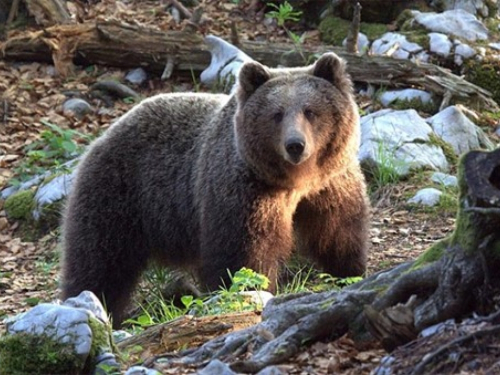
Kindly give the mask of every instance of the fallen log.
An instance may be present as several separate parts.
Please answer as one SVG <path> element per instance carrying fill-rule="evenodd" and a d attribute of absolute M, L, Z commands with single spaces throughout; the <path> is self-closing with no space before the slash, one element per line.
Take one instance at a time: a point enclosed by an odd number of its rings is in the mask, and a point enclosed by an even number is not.
<path fill-rule="evenodd" d="M 448 319 L 462 319 L 474 313 L 484 315 L 498 310 L 500 249 L 500 149 L 490 152 L 472 151 L 462 158 L 459 167 L 459 208 L 455 230 L 451 236 L 436 243 L 416 260 L 376 274 L 341 291 L 331 291 L 320 293 L 305 293 L 281 296 L 270 301 L 263 311 L 262 322 L 248 328 L 215 338 L 194 350 L 190 350 L 179 358 L 168 357 L 171 366 L 202 366 L 214 358 L 229 363 L 234 372 L 255 373 L 270 365 L 284 362 L 304 346 L 322 339 L 335 340 L 347 333 L 357 341 L 379 338 L 389 351 L 415 338 L 418 332 L 425 328 Z M 427 363 L 435 367 L 440 360 L 447 361 L 439 352 Z M 417 373 L 430 373 L 424 364 Z M 462 364 L 458 358 L 454 369 L 459 370 Z"/>
<path fill-rule="evenodd" d="M 190 74 L 197 73 L 205 69 L 210 63 L 211 55 L 201 36 L 191 31 L 162 31 L 122 23 L 118 21 L 100 19 L 93 23 L 58 25 L 39 31 L 19 33 L 0 44 L 0 55 L 6 60 L 53 62 L 58 72 L 64 76 L 72 73 L 73 69 L 72 64 L 99 64 L 127 68 L 131 68 L 141 66 L 156 74 L 161 75 L 168 60 L 175 62 L 174 71 Z M 323 52 L 332 51 L 345 59 L 348 64 L 348 70 L 354 81 L 386 87 L 420 87 L 440 97 L 445 97 L 447 103 L 464 103 L 476 109 L 499 110 L 498 105 L 493 101 L 489 92 L 435 65 L 422 63 L 416 64 L 406 60 L 398 60 L 382 56 L 360 56 L 348 53 L 342 48 L 325 46 L 309 47 L 283 43 L 273 43 L 242 41 L 239 48 L 254 59 L 268 66 L 296 66 L 305 65 L 306 61 Z"/>

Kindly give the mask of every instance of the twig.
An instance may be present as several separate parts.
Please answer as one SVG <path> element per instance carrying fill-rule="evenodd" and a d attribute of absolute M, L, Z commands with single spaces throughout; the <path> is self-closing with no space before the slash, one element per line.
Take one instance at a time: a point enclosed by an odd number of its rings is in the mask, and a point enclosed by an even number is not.
<path fill-rule="evenodd" d="M 230 36 L 231 44 L 232 44 L 237 47 L 240 45 L 239 37 L 238 32 L 236 26 L 236 24 L 234 20 L 231 20 L 230 29 L 231 33 Z"/>
<path fill-rule="evenodd" d="M 346 48 L 347 52 L 358 54 L 359 53 L 358 46 L 358 40 L 360 28 L 360 16 L 362 7 L 358 1 L 354 6 L 353 17 L 348 34 L 346 42 Z"/>
<path fill-rule="evenodd" d="M 167 58 L 167 62 L 165 66 L 164 70 L 161 76 L 161 79 L 162 81 L 167 80 L 171 77 L 175 64 L 175 62 L 173 56 L 169 55 Z"/>

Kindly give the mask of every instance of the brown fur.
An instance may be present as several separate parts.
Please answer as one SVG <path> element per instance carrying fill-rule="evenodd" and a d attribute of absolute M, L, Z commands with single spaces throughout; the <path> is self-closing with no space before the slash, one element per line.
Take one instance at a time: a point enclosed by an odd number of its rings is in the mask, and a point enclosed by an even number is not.
<path fill-rule="evenodd" d="M 342 61 L 335 54 L 325 54 L 314 66 L 297 69 L 269 69 L 255 62 L 245 64 L 239 75 L 236 95 L 231 96 L 204 94 L 166 94 L 147 99 L 126 114 L 92 145 L 80 164 L 76 182 L 68 201 L 63 230 L 64 259 L 62 270 L 62 298 L 73 296 L 84 290 L 91 290 L 104 300 L 116 323 L 120 321 L 136 282 L 149 261 L 195 271 L 202 286 L 212 290 L 227 281 L 227 269 L 233 272 L 244 266 L 269 275 L 274 289 L 280 265 L 297 249 L 314 261 L 324 270 L 338 276 L 360 275 L 365 271 L 367 238 L 368 210 L 364 180 L 358 164 L 359 121 L 350 81 Z M 287 146 L 299 139 L 304 151 L 293 154 Z"/>

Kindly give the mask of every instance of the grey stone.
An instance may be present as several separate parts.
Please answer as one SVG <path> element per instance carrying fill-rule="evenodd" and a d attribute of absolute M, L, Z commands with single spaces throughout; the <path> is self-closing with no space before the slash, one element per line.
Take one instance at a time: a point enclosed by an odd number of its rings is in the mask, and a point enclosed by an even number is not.
<path fill-rule="evenodd" d="M 388 55 L 399 58 L 408 58 L 411 54 L 415 54 L 423 50 L 423 47 L 417 44 L 418 43 L 409 42 L 404 35 L 392 32 L 388 32 L 383 35 L 378 39 L 373 42 L 369 52 L 373 55 Z"/>
<path fill-rule="evenodd" d="M 428 34 L 430 39 L 430 51 L 444 57 L 448 57 L 450 54 L 452 46 L 452 43 L 446 34 L 438 33 L 433 32 Z"/>
<path fill-rule="evenodd" d="M 456 65 L 460 66 L 462 65 L 464 60 L 468 59 L 476 55 L 476 50 L 468 45 L 460 42 L 461 41 L 457 41 L 455 45 L 454 56 L 454 61 Z"/>
<path fill-rule="evenodd" d="M 457 187 L 458 185 L 457 177 L 447 174 L 440 172 L 434 172 L 431 178 L 432 181 L 443 185 L 447 187 Z"/>
<path fill-rule="evenodd" d="M 125 77 L 125 80 L 133 84 L 140 85 L 142 85 L 147 79 L 147 75 L 146 71 L 142 68 L 139 67 L 128 72 Z"/>
<path fill-rule="evenodd" d="M 451 145 L 454 151 L 458 155 L 460 155 L 471 150 L 480 148 L 479 133 L 483 131 L 477 127 L 473 122 L 469 120 L 458 106 L 451 106 L 446 108 L 442 111 L 426 120 L 432 127 L 435 133 L 442 139 Z"/>
<path fill-rule="evenodd" d="M 500 43 L 489 43 L 488 46 L 496 50 L 500 50 Z"/>
<path fill-rule="evenodd" d="M 383 106 L 387 106 L 393 102 L 397 100 L 405 100 L 407 101 L 415 99 L 420 99 L 422 103 L 433 103 L 432 99 L 431 94 L 425 91 L 416 89 L 405 89 L 401 90 L 386 91 L 384 92 L 378 97 Z"/>
<path fill-rule="evenodd" d="M 460 9 L 474 15 L 480 15 L 484 17 L 488 17 L 489 13 L 488 8 L 484 0 L 435 0 L 431 2 L 431 6 L 436 6 L 443 10 L 447 10 Z"/>
<path fill-rule="evenodd" d="M 407 175 L 411 169 L 428 168 L 440 171 L 447 171 L 449 166 L 442 149 L 435 145 L 431 144 L 429 136 L 432 132 L 432 128 L 413 109 L 401 111 L 385 109 L 361 118 L 361 144 L 359 152 L 359 158 L 362 164 L 369 168 L 386 164 L 389 162 L 391 167 L 401 176 Z"/>
<path fill-rule="evenodd" d="M 412 203 L 419 204 L 427 206 L 434 206 L 438 204 L 442 193 L 440 190 L 433 188 L 426 188 L 418 191 L 415 196 L 408 200 L 408 203 Z"/>
<path fill-rule="evenodd" d="M 214 359 L 204 368 L 196 373 L 199 375 L 236 375 L 236 373 L 226 364 L 217 359 Z"/>
<path fill-rule="evenodd" d="M 64 198 L 68 195 L 73 181 L 75 176 L 74 172 L 67 174 L 62 174 L 55 177 L 48 182 L 40 185 L 35 194 L 34 201 L 35 199 L 35 207 L 33 211 L 33 217 L 37 220 L 40 218 L 41 212 L 44 206 L 59 201 Z"/>
<path fill-rule="evenodd" d="M 431 31 L 443 33 L 449 35 L 454 35 L 469 41 L 484 40 L 488 39 L 488 29 L 473 15 L 461 9 L 456 9 L 454 10 L 450 10 L 440 13 L 428 12 L 430 13 L 424 13 L 417 11 L 412 11 L 415 21 Z"/>
<path fill-rule="evenodd" d="M 211 85 L 221 81 L 227 83 L 233 82 L 244 62 L 251 61 L 254 60 L 236 47 L 220 38 L 212 35 L 205 36 L 205 41 L 211 53 L 211 64 L 201 74 L 200 79 L 203 84 Z"/>
<path fill-rule="evenodd" d="M 150 369 L 143 366 L 131 366 L 125 373 L 125 375 L 160 375 L 162 374 L 158 371 L 154 369 Z"/>
<path fill-rule="evenodd" d="M 81 118 L 88 114 L 92 112 L 92 106 L 84 100 L 79 98 L 71 98 L 64 102 L 63 107 L 63 114 L 68 115 L 74 114 L 77 118 Z"/>
<path fill-rule="evenodd" d="M 12 335 L 21 333 L 25 333 L 35 335 L 44 335 L 60 343 L 67 343 L 73 347 L 76 355 L 80 357 L 83 364 L 89 355 L 92 344 L 93 334 L 89 324 L 89 319 L 97 317 L 96 322 L 101 321 L 103 325 L 107 323 L 107 319 L 104 313 L 105 321 L 102 320 L 104 309 L 98 299 L 90 292 L 82 292 L 79 296 L 70 299 L 61 305 L 57 304 L 43 303 L 36 306 L 26 312 L 4 320 L 6 326 L 7 334 Z M 112 349 L 107 346 L 98 349 L 104 353 L 108 352 Z M 102 329 L 106 330 L 109 329 L 103 326 Z M 106 345 L 110 345 L 109 341 Z"/>
<path fill-rule="evenodd" d="M 257 373 L 257 375 L 286 375 L 287 373 L 279 368 L 278 366 L 268 366 L 266 367 Z"/>

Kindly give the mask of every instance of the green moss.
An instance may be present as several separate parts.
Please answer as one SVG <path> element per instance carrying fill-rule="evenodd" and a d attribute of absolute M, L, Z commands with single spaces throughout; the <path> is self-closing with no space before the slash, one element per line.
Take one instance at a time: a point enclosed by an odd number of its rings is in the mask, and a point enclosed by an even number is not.
<path fill-rule="evenodd" d="M 406 32 L 400 33 L 405 36 L 406 36 L 407 40 L 413 43 L 415 43 L 419 45 L 425 49 L 428 50 L 430 49 L 430 37 L 428 36 L 428 32 L 425 30 L 414 30 L 411 32 Z"/>
<path fill-rule="evenodd" d="M 339 46 L 342 45 L 342 41 L 347 37 L 350 26 L 350 22 L 342 19 L 338 17 L 331 16 L 327 17 L 320 22 L 318 29 L 320 33 L 320 37 L 323 42 L 326 43 Z"/>
<path fill-rule="evenodd" d="M 75 353 L 71 345 L 59 343 L 46 336 L 41 335 L 39 336 L 23 333 L 3 337 L 0 341 L 0 375 L 42 374 L 75 374 L 80 373 L 84 365 L 81 359 Z"/>
<path fill-rule="evenodd" d="M 411 24 L 414 17 L 411 10 L 407 9 L 402 12 L 399 15 L 396 19 L 396 23 L 397 29 L 402 30 L 409 30 L 413 29 Z"/>
<path fill-rule="evenodd" d="M 109 325 L 105 324 L 96 318 L 90 317 L 88 323 L 92 331 L 92 343 L 91 347 L 90 354 L 91 359 L 96 358 L 100 354 L 107 352 L 112 352 L 114 348 L 114 344 L 112 338 L 112 333 Z"/>
<path fill-rule="evenodd" d="M 442 257 L 444 251 L 448 246 L 450 242 L 450 237 L 442 239 L 434 244 L 416 259 L 413 265 L 409 271 L 410 272 L 423 266 L 438 260 Z"/>
<path fill-rule="evenodd" d="M 450 144 L 439 137 L 434 133 L 430 133 L 429 136 L 430 141 L 428 142 L 432 145 L 438 146 L 442 149 L 445 156 L 448 162 L 452 165 L 457 165 L 458 161 L 458 157 L 455 152 L 453 148 Z"/>
<path fill-rule="evenodd" d="M 31 190 L 24 190 L 15 193 L 10 196 L 5 200 L 4 207 L 8 217 L 12 219 L 22 219 L 27 220 L 31 218 L 31 213 L 34 207 L 34 192 Z"/>
<path fill-rule="evenodd" d="M 485 57 L 482 61 L 468 60 L 465 64 L 465 79 L 491 92 L 493 100 L 500 104 L 500 61 L 492 57 Z"/>
<path fill-rule="evenodd" d="M 368 38 L 371 41 L 377 39 L 387 32 L 388 32 L 388 30 L 387 25 L 379 23 L 365 23 L 363 21 L 360 25 L 360 32 L 364 33 Z"/>
<path fill-rule="evenodd" d="M 326 43 L 340 46 L 345 38 L 347 37 L 350 27 L 350 22 L 339 17 L 329 16 L 322 20 L 318 28 L 320 35 L 322 41 Z M 364 33 L 371 41 L 376 39 L 388 31 L 387 26 L 379 23 L 368 23 L 362 22 L 360 25 L 360 32 Z"/>

